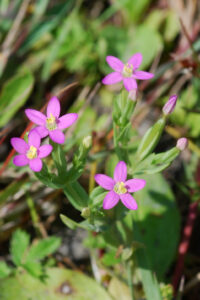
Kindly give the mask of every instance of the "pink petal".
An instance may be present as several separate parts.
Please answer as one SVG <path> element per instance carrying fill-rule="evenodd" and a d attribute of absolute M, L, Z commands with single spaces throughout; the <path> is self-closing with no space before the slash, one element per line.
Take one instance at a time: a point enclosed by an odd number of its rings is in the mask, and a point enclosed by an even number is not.
<path fill-rule="evenodd" d="M 107 56 L 106 59 L 107 62 L 112 69 L 118 72 L 121 72 L 123 69 L 124 65 L 122 61 L 117 58 L 113 56 Z"/>
<path fill-rule="evenodd" d="M 31 160 L 29 160 L 29 165 L 32 171 L 36 172 L 40 172 L 42 168 L 42 160 L 39 158 L 35 158 Z"/>
<path fill-rule="evenodd" d="M 134 72 L 133 74 L 136 79 L 142 80 L 146 80 L 150 79 L 154 77 L 154 74 L 148 72 L 142 71 L 134 71 Z"/>
<path fill-rule="evenodd" d="M 25 154 L 29 148 L 28 144 L 21 138 L 13 137 L 15 138 L 11 138 L 11 144 L 13 147 L 18 153 Z"/>
<path fill-rule="evenodd" d="M 142 61 L 142 55 L 141 53 L 137 53 L 135 54 L 128 60 L 128 64 L 132 64 L 134 69 L 134 70 L 138 68 L 140 65 Z"/>
<path fill-rule="evenodd" d="M 45 137 L 48 136 L 49 133 L 47 129 L 45 129 L 47 128 L 43 126 L 39 126 L 35 128 L 35 129 L 42 139 L 43 138 Z"/>
<path fill-rule="evenodd" d="M 57 129 L 55 130 L 49 131 L 49 135 L 52 140 L 56 143 L 61 144 L 63 144 L 65 140 L 65 136 L 62 131 L 61 131 Z"/>
<path fill-rule="evenodd" d="M 68 113 L 70 114 L 66 114 L 59 118 L 58 121 L 58 125 L 57 123 L 58 129 L 64 129 L 70 126 L 77 120 L 78 116 L 78 114 L 74 113 Z"/>
<path fill-rule="evenodd" d="M 32 130 L 31 130 L 28 136 L 28 142 L 29 146 L 33 146 L 37 148 L 39 148 L 41 142 L 41 138 L 37 131 L 34 129 Z"/>
<path fill-rule="evenodd" d="M 47 156 L 52 152 L 53 148 L 51 145 L 44 145 L 40 147 L 38 153 L 38 157 L 41 158 L 47 157 Z"/>
<path fill-rule="evenodd" d="M 129 78 L 123 78 L 123 82 L 126 89 L 126 90 L 130 91 L 136 89 L 137 89 L 137 84 L 136 80 L 132 77 L 127 77 Z"/>
<path fill-rule="evenodd" d="M 103 78 L 102 83 L 106 85 L 109 85 L 114 84 L 121 81 L 123 79 L 121 74 L 118 72 L 113 72 L 109 74 Z"/>
<path fill-rule="evenodd" d="M 95 181 L 102 187 L 107 190 L 112 190 L 114 187 L 115 183 L 113 179 L 106 175 L 102 174 L 96 174 L 95 177 Z"/>
<path fill-rule="evenodd" d="M 127 177 L 127 167 L 125 162 L 124 161 L 120 161 L 116 166 L 114 172 L 114 178 L 115 182 L 125 182 Z"/>
<path fill-rule="evenodd" d="M 126 194 L 122 194 L 121 193 L 120 198 L 122 202 L 128 209 L 132 210 L 136 210 L 138 207 L 138 206 L 135 200 L 129 193 L 124 193 Z"/>
<path fill-rule="evenodd" d="M 119 200 L 119 195 L 113 191 L 110 191 L 105 197 L 103 203 L 103 207 L 105 210 L 113 208 L 118 202 Z"/>
<path fill-rule="evenodd" d="M 26 116 L 30 119 L 29 120 L 38 125 L 45 125 L 46 123 L 46 116 L 42 113 L 39 111 L 32 109 L 26 109 L 25 112 Z"/>
<path fill-rule="evenodd" d="M 125 186 L 127 189 L 129 193 L 135 192 L 143 188 L 144 188 L 145 184 L 146 186 L 146 181 L 142 179 L 129 179 L 131 180 L 127 180 L 125 183 Z"/>
<path fill-rule="evenodd" d="M 27 159 L 26 155 L 22 154 L 15 156 L 13 160 L 13 163 L 17 166 L 24 166 L 28 164 L 29 162 L 28 157 Z"/>
<path fill-rule="evenodd" d="M 51 117 L 50 116 L 51 113 L 54 117 L 58 118 L 60 115 L 60 103 L 57 97 L 52 97 L 54 98 L 51 98 L 48 104 L 47 109 L 47 117 Z"/>

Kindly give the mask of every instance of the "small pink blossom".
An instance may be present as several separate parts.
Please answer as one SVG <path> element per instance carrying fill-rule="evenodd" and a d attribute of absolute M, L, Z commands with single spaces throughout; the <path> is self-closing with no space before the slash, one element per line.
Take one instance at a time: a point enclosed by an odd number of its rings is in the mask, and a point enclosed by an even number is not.
<path fill-rule="evenodd" d="M 79 114 L 73 113 L 66 114 L 61 117 L 60 116 L 60 104 L 59 100 L 55 97 L 53 97 L 49 102 L 47 108 L 47 116 L 42 113 L 39 111 L 32 109 L 26 109 L 25 112 L 27 116 L 31 121 L 39 126 L 35 128 L 41 137 L 42 138 L 43 138 L 49 135 L 49 136 L 54 142 L 59 144 L 63 144 L 65 140 L 65 136 L 62 130 L 70 126 L 77 120 Z"/>
<path fill-rule="evenodd" d="M 166 116 L 167 115 L 171 114 L 174 110 L 176 105 L 177 99 L 177 95 L 172 95 L 166 103 L 163 108 L 163 112 Z"/>
<path fill-rule="evenodd" d="M 125 162 L 124 161 L 120 161 L 116 166 L 114 172 L 114 179 L 106 175 L 102 174 L 96 174 L 95 176 L 95 180 L 100 186 L 109 191 L 105 197 L 103 203 L 103 208 L 106 209 L 110 209 L 112 208 L 121 200 L 124 205 L 129 209 L 132 210 L 136 210 L 138 206 L 135 200 L 130 193 L 133 193 L 145 187 L 146 181 L 142 179 L 134 179 L 126 180 L 127 176 L 127 167 Z"/>
<path fill-rule="evenodd" d="M 114 71 L 103 78 L 102 83 L 108 85 L 114 84 L 123 81 L 124 87 L 129 91 L 137 89 L 137 84 L 136 79 L 142 80 L 146 80 L 150 79 L 154 77 L 154 74 L 147 72 L 138 70 L 139 66 L 141 65 L 142 59 L 142 54 L 140 53 L 136 53 L 130 58 L 126 64 L 125 64 L 120 60 L 117 58 L 113 56 L 108 56 L 107 55 L 106 60 L 109 65 Z"/>
<path fill-rule="evenodd" d="M 42 162 L 41 158 L 43 158 L 47 156 L 51 153 L 52 149 L 52 145 L 44 145 L 40 146 L 41 140 L 40 136 L 39 135 L 34 128 L 33 130 L 31 130 L 28 136 L 28 143 L 27 143 L 21 138 L 16 138 L 18 137 L 11 138 L 11 143 L 13 147 L 19 154 L 14 157 L 13 162 L 16 166 L 24 166 L 29 164 L 30 168 L 35 172 L 40 172 L 42 168 Z"/>

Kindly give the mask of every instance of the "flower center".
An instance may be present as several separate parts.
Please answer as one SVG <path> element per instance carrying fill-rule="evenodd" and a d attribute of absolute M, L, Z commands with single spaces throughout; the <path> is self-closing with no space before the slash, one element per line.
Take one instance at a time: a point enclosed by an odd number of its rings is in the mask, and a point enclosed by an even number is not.
<path fill-rule="evenodd" d="M 133 73 L 133 65 L 131 64 L 127 64 L 129 63 L 125 64 L 123 69 L 122 74 L 124 77 L 131 77 Z"/>
<path fill-rule="evenodd" d="M 46 119 L 46 128 L 51 131 L 51 130 L 55 130 L 57 128 L 56 119 L 53 115 L 54 114 L 50 113 L 50 117 Z"/>
<path fill-rule="evenodd" d="M 26 155 L 28 159 L 32 159 L 37 158 L 37 148 L 33 146 L 30 146 L 29 150 L 27 151 Z"/>
<path fill-rule="evenodd" d="M 114 191 L 118 194 L 123 194 L 127 192 L 127 188 L 126 190 L 124 182 L 117 182 L 114 187 Z"/>

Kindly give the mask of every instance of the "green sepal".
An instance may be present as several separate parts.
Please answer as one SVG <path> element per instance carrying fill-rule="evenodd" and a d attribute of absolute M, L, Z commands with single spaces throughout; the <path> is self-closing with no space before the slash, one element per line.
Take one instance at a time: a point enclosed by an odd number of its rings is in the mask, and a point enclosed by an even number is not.
<path fill-rule="evenodd" d="M 140 159 L 138 160 L 142 160 L 154 150 L 157 145 L 159 141 L 165 126 L 166 120 L 165 122 L 165 118 L 161 118 L 150 128 L 148 130 L 145 134 L 141 141 L 137 152 L 137 157 Z"/>

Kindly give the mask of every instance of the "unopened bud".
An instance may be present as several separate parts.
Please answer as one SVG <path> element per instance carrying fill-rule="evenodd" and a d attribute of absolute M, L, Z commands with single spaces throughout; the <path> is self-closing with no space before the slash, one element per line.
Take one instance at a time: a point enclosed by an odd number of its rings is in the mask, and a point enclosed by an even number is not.
<path fill-rule="evenodd" d="M 86 136 L 85 138 L 84 136 L 83 142 L 83 146 L 87 149 L 91 147 L 92 143 L 92 137 L 90 136 Z"/>
<path fill-rule="evenodd" d="M 180 151 L 181 151 L 185 150 L 188 144 L 188 142 L 187 138 L 183 138 L 185 137 L 178 139 L 176 146 Z"/>
<path fill-rule="evenodd" d="M 164 115 L 168 115 L 172 113 L 174 110 L 176 105 L 177 97 L 176 95 L 172 95 L 166 103 L 163 108 L 163 111 Z"/>
<path fill-rule="evenodd" d="M 137 95 L 137 89 L 134 89 L 130 91 L 128 97 L 130 99 L 133 101 L 136 101 Z"/>
<path fill-rule="evenodd" d="M 89 207 L 86 207 L 82 209 L 81 216 L 85 218 L 85 219 L 90 217 L 91 212 Z"/>

